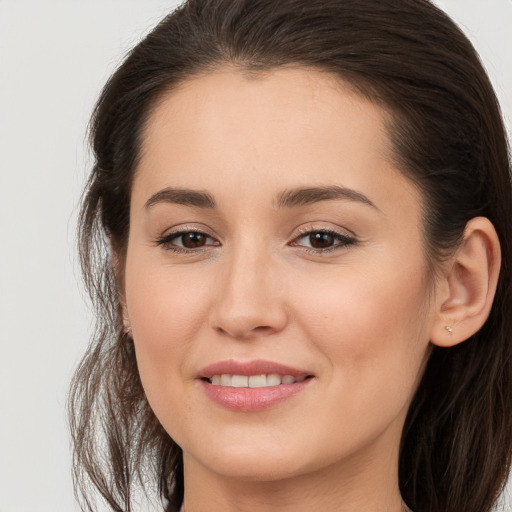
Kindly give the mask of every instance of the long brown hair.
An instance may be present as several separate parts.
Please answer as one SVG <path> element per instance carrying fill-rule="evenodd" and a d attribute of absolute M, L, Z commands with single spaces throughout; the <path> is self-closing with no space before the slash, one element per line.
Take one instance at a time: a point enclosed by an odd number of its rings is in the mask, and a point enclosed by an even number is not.
<path fill-rule="evenodd" d="M 134 511 L 134 489 L 154 484 L 168 511 L 179 510 L 184 495 L 182 451 L 161 427 L 147 403 L 138 374 L 132 340 L 124 334 L 110 249 L 121 255 L 127 246 L 131 181 L 137 166 L 144 124 L 160 97 L 187 79 L 229 63 L 245 71 L 257 72 L 288 64 L 318 68 L 342 78 L 391 113 L 393 120 L 389 128 L 398 167 L 423 191 L 426 253 L 432 266 L 460 241 L 466 222 L 477 215 L 490 218 L 501 240 L 502 266 L 497 293 L 488 321 L 472 338 L 452 348 L 434 348 L 405 422 L 400 453 L 399 478 L 403 498 L 415 512 L 489 512 L 500 493 L 509 471 L 512 449 L 512 202 L 510 164 L 507 141 L 496 97 L 474 48 L 452 20 L 427 0 L 189 0 L 164 19 L 130 54 L 106 84 L 95 109 L 91 125 L 91 138 L 95 161 L 83 198 L 79 229 L 79 247 L 84 278 L 97 312 L 97 330 L 74 378 L 69 401 L 75 460 L 75 482 L 85 510 L 94 510 L 93 490 L 101 494 L 114 511 Z"/>

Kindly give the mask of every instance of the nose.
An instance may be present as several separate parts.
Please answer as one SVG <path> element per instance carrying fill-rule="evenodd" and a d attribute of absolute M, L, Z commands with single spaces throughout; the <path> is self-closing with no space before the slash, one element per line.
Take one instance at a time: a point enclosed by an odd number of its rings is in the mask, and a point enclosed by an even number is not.
<path fill-rule="evenodd" d="M 239 340 L 278 333 L 284 329 L 288 321 L 288 317 L 283 298 L 283 290 L 278 276 L 279 272 L 267 256 L 252 254 L 248 251 L 241 252 L 224 262 L 224 271 L 219 274 L 220 283 L 219 290 L 213 306 L 212 322 L 215 330 L 223 334 Z"/>

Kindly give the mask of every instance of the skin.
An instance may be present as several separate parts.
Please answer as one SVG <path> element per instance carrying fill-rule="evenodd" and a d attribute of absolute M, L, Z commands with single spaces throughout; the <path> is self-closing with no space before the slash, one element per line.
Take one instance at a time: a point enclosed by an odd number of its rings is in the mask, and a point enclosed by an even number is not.
<path fill-rule="evenodd" d="M 406 413 L 428 356 L 432 331 L 443 341 L 454 337 L 439 327 L 439 303 L 450 301 L 450 286 L 434 286 L 427 270 L 421 220 L 421 193 L 394 167 L 384 111 L 327 74 L 308 69 L 283 68 L 254 77 L 227 67 L 189 81 L 165 96 L 152 113 L 145 130 L 142 157 L 133 182 L 130 231 L 123 276 L 126 325 L 132 330 L 142 384 L 156 416 L 184 453 L 186 511 L 355 511 L 398 512 L 402 510 L 397 474 L 399 441 Z M 303 391 L 268 410 L 246 412 L 229 410 L 209 400 L 197 375 L 208 364 L 230 359 L 241 361 L 264 359 L 301 369 L 314 376 Z M 369 201 L 353 196 L 285 206 L 276 204 L 285 190 L 341 186 L 363 195 Z M 180 204 L 154 195 L 169 187 L 205 192 L 216 202 L 215 208 Z M 308 233 L 329 230 L 339 233 L 328 248 L 313 251 Z M 206 234 L 196 248 L 181 253 L 183 238 L 169 234 L 196 230 Z"/>

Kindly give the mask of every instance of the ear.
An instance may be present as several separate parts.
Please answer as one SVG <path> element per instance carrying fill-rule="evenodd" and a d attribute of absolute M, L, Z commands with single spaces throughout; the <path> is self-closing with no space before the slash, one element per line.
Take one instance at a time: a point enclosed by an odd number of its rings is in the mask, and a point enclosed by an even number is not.
<path fill-rule="evenodd" d="M 119 298 L 120 312 L 122 317 L 123 327 L 124 333 L 131 337 L 132 335 L 132 330 L 130 321 L 127 308 L 126 301 L 124 295 L 120 295 Z"/>
<path fill-rule="evenodd" d="M 501 261 L 501 254 L 499 240 L 493 225 L 487 218 L 477 217 L 470 220 L 466 225 L 462 242 L 449 262 L 440 282 L 436 282 L 435 313 L 434 320 L 431 328 L 430 339 L 432 344 L 444 347 L 452 346 L 464 341 L 474 334 L 482 327 L 489 315 L 496 291 Z"/>
<path fill-rule="evenodd" d="M 124 332 L 128 335 L 131 336 L 132 331 L 127 308 L 124 277 L 124 259 L 116 248 L 116 244 L 110 238 L 110 252 L 111 266 L 115 276 L 115 279 L 118 296 L 119 310 L 119 314 L 122 319 Z"/>

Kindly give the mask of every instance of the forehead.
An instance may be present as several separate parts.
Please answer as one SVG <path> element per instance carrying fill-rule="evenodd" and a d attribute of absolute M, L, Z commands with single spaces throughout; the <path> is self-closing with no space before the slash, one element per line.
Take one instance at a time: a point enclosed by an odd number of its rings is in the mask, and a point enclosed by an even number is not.
<path fill-rule="evenodd" d="M 392 150 L 387 130 L 388 115 L 383 109 L 356 93 L 352 87 L 330 74 L 309 68 L 279 68 L 263 73 L 249 75 L 228 66 L 211 73 L 193 78 L 163 96 L 153 110 L 145 126 L 140 164 L 135 178 L 134 193 L 143 188 L 146 195 L 168 186 L 203 189 L 233 197 L 260 191 L 270 195 L 276 190 L 303 186 L 339 184 L 351 188 L 365 188 L 366 192 L 379 194 L 386 188 L 389 196 L 414 193 L 414 188 L 397 170 L 393 163 Z"/>

